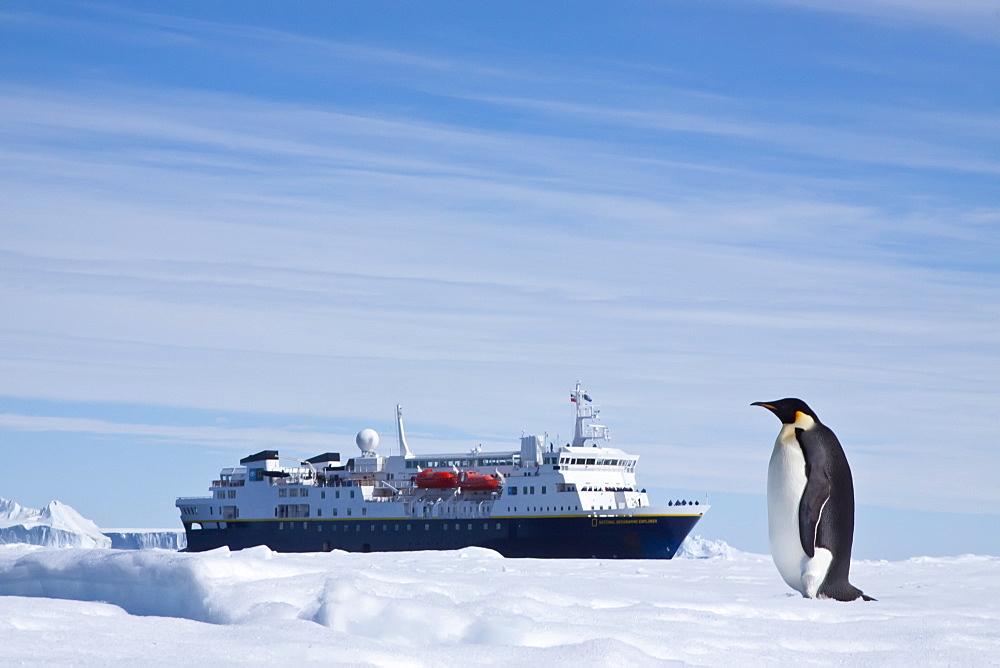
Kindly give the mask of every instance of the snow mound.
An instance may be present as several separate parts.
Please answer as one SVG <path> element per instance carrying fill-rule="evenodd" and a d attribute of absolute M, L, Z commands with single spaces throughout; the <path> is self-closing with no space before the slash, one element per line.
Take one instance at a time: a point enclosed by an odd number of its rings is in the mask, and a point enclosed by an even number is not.
<path fill-rule="evenodd" d="M 432 667 L 441 665 L 650 666 L 677 665 L 994 665 L 999 652 L 1000 557 L 967 557 L 854 564 L 851 581 L 879 597 L 879 602 L 843 602 L 803 599 L 783 583 L 769 559 L 694 558 L 669 560 L 507 559 L 484 549 L 364 554 L 340 552 L 280 555 L 265 547 L 192 553 L 157 550 L 55 549 L 25 545 L 0 545 L 0 664 L 125 665 L 141 661 L 146 666 L 215 663 L 288 663 L 291 656 L 299 664 Z M 708 551 L 726 552 L 716 541 L 692 541 Z"/>
<path fill-rule="evenodd" d="M 0 544 L 24 543 L 43 546 L 58 547 L 106 548 L 111 546 L 111 539 L 104 535 L 95 523 L 85 518 L 70 506 L 54 500 L 41 509 L 36 509 L 24 507 L 11 500 L 0 498 Z"/>
<path fill-rule="evenodd" d="M 760 557 L 760 555 L 744 552 L 731 546 L 721 539 L 711 540 L 703 538 L 699 535 L 695 536 L 689 536 L 683 541 L 674 558 L 689 559 L 710 559 L 717 558 L 727 560 L 747 559 Z"/>

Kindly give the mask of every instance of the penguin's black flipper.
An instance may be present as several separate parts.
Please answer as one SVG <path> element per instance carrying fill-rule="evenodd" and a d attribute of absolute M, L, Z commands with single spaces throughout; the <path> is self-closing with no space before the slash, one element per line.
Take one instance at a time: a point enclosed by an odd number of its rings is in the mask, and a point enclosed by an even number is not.
<path fill-rule="evenodd" d="M 806 464 L 806 485 L 799 504 L 799 531 L 801 544 L 804 552 L 810 559 L 815 556 L 816 537 L 817 529 L 824 507 L 831 495 L 832 485 L 827 464 L 828 457 L 825 450 L 814 443 L 815 435 L 796 428 L 796 437 L 802 448 Z"/>

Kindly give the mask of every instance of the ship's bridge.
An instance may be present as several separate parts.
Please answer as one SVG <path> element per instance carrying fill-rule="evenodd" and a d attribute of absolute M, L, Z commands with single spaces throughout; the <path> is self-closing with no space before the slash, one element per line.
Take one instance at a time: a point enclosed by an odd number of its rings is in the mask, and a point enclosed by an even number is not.
<path fill-rule="evenodd" d="M 634 473 L 637 461 L 639 457 L 625 452 L 616 448 L 602 448 L 565 446 L 558 453 L 558 460 L 551 462 L 560 466 L 560 470 L 589 469 L 600 467 L 611 469 L 623 470 Z"/>

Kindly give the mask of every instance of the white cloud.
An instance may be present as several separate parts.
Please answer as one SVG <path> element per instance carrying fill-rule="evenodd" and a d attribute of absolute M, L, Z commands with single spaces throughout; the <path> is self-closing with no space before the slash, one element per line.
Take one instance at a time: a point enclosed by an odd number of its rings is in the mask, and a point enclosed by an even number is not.
<path fill-rule="evenodd" d="M 649 470 L 723 489 L 757 489 L 747 467 L 774 436 L 750 414 L 748 402 L 799 393 L 863 451 L 859 481 L 871 489 L 894 489 L 900 505 L 998 503 L 987 480 L 955 476 L 965 466 L 995 464 L 998 301 L 996 295 L 995 117 L 945 100 L 871 107 L 854 97 L 822 110 L 822 99 L 789 111 L 781 98 L 685 93 L 647 85 L 642 103 L 593 103 L 606 89 L 587 87 L 585 95 L 465 86 L 447 79 L 448 102 L 473 104 L 497 117 L 444 121 L 433 108 L 304 102 L 146 84 L 0 86 L 3 138 L 0 203 L 0 396 L 304 416 L 384 424 L 395 402 L 403 401 L 431 452 L 445 441 L 513 443 L 521 429 L 568 435 L 572 422 L 557 411 L 567 386 L 579 377 L 606 400 L 617 444 L 638 447 Z M 122 434 L 188 443 L 320 445 L 323 434 L 235 427 L 172 427 L 52 417 L 35 422 L 8 411 L 6 429 Z M 935 472 L 934 446 L 945 442 L 957 459 L 945 468 L 954 487 L 936 490 L 933 476 L 911 490 L 894 482 L 897 470 Z M 444 64 L 391 50 L 343 56 L 433 73 Z M 166 24 L 202 35 L 222 27 Z M 250 37 L 296 41 L 296 37 L 260 31 Z M 909 461 L 894 469 L 901 447 Z"/>
<path fill-rule="evenodd" d="M 1000 6 L 993 0 L 843 0 L 839 2 L 828 2 L 824 0 L 767 0 L 773 4 L 805 9 L 818 12 L 846 14 L 896 25 L 919 25 L 937 28 L 943 27 L 971 36 L 993 40 L 1000 39 Z"/>
<path fill-rule="evenodd" d="M 173 442 L 190 442 L 209 445 L 220 445 L 249 450 L 253 448 L 286 446 L 320 448 L 329 447 L 331 434 L 276 428 L 248 428 L 208 426 L 182 426 L 112 422 L 98 419 L 9 414 L 0 414 L 0 428 L 15 431 L 44 432 L 59 432 L 94 435 L 115 436 L 129 436 Z"/>

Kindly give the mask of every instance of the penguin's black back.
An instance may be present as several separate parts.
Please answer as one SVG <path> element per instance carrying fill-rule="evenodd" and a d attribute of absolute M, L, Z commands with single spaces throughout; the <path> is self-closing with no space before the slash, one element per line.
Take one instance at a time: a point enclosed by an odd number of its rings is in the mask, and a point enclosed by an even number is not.
<path fill-rule="evenodd" d="M 832 560 L 825 579 L 819 589 L 818 594 L 837 600 L 849 601 L 865 595 L 848 581 L 853 541 L 855 507 L 852 474 L 844 451 L 834 432 L 817 420 L 813 428 L 806 430 L 796 429 L 796 435 L 805 457 L 807 483 L 800 506 L 800 535 L 805 553 L 810 557 L 814 556 L 816 548 L 825 548 L 831 552 Z"/>

